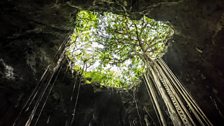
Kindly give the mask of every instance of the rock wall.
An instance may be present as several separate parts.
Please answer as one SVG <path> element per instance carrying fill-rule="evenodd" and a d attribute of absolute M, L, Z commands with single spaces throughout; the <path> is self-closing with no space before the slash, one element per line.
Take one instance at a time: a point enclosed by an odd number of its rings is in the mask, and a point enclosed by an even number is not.
<path fill-rule="evenodd" d="M 38 81 L 43 72 L 47 65 L 56 62 L 52 59 L 56 53 L 59 46 L 65 38 L 67 33 L 69 33 L 74 28 L 70 27 L 73 24 L 70 21 L 72 20 L 71 15 L 74 12 L 65 7 L 61 7 L 55 3 L 51 1 L 34 1 L 26 0 L 12 1 L 4 0 L 0 2 L 0 44 L 0 98 L 1 96 L 0 111 L 1 114 L 0 119 L 0 125 L 5 126 L 12 125 L 15 118 L 21 108 L 21 106 L 28 97 L 31 92 Z"/>
<path fill-rule="evenodd" d="M 168 21 L 174 26 L 175 30 L 174 42 L 171 44 L 167 53 L 164 57 L 165 60 L 206 114 L 212 121 L 216 125 L 222 124 L 224 120 L 223 111 L 224 113 L 224 91 L 224 75 L 223 59 L 224 47 L 223 42 L 224 31 L 223 27 L 224 23 L 224 2 L 221 0 L 183 0 L 176 1 L 172 0 L 136 0 L 118 1 L 115 5 L 113 0 L 86 0 L 88 1 L 76 0 L 69 1 L 63 0 L 57 0 L 53 1 L 47 0 L 20 0 L 16 1 L 8 0 L 2 0 L 0 3 L 0 101 L 0 125 L 4 126 L 11 125 L 25 100 L 34 88 L 47 65 L 55 63 L 54 57 L 58 48 L 68 34 L 72 32 L 74 25 L 75 15 L 78 9 L 86 9 L 102 11 L 111 11 L 117 13 L 124 13 L 124 7 L 131 13 L 130 17 L 136 19 L 140 18 L 144 14 L 157 20 Z M 140 125 L 140 121 L 146 126 L 145 118 L 149 119 L 151 125 L 155 119 L 155 115 L 152 110 L 143 86 L 137 89 L 136 93 L 137 101 L 140 107 L 140 118 L 133 102 L 133 96 L 126 92 L 116 93 L 114 95 L 112 89 L 102 89 L 98 87 L 88 86 L 81 86 L 79 109 L 78 110 L 77 125 L 92 125 L 104 122 L 109 125 L 129 125 L 130 121 L 135 122 L 135 125 Z M 39 125 L 44 125 L 48 122 L 49 125 L 65 125 L 66 119 L 70 116 L 73 103 L 69 103 L 69 97 L 74 81 L 64 68 L 61 75 L 51 96 L 41 119 Z M 143 107 L 143 105 L 147 106 L 152 117 L 149 116 Z M 96 117 L 102 117 L 100 121 Z M 106 96 L 107 100 L 103 100 Z M 113 117 L 110 113 L 113 113 Z"/>
<path fill-rule="evenodd" d="M 222 65 L 224 61 L 223 58 L 223 37 L 224 5 L 223 1 L 198 1 L 186 0 L 174 4 L 168 5 L 162 5 L 157 8 L 153 10 L 149 13 L 150 16 L 159 20 L 170 21 L 173 25 L 176 30 L 173 43 L 170 47 L 168 52 L 164 58 L 168 64 L 197 102 L 202 109 L 211 120 L 217 120 L 212 122 L 217 125 L 222 124 L 224 118 L 223 114 L 224 110 L 223 101 L 224 96 L 223 91 L 224 87 L 223 86 L 224 82 L 223 67 Z"/>

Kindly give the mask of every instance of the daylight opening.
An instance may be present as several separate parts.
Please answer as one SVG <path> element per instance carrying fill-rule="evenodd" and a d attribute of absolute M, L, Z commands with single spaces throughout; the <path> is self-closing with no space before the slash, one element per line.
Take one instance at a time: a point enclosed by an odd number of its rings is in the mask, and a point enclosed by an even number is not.
<path fill-rule="evenodd" d="M 119 15 L 108 12 L 101 13 L 88 11 L 80 11 L 76 17 L 76 26 L 70 40 L 69 45 L 66 49 L 66 54 L 69 60 L 70 60 L 71 66 L 74 71 L 79 71 L 86 78 L 85 82 L 90 84 L 94 82 L 100 83 L 101 85 L 106 86 L 118 88 L 123 88 L 125 89 L 137 85 L 140 81 L 139 77 L 145 72 L 146 64 L 147 63 L 163 56 L 167 50 L 169 44 L 168 40 L 174 35 L 174 31 L 169 23 L 167 22 L 156 21 L 145 16 L 144 16 L 139 20 L 133 20 L 123 15 Z"/>

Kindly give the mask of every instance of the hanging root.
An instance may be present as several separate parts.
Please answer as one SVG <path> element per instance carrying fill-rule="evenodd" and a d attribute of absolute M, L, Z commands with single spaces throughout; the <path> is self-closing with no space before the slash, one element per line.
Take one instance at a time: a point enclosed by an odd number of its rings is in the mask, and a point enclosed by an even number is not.
<path fill-rule="evenodd" d="M 82 75 L 85 70 L 86 72 L 87 67 L 85 63 L 83 66 L 83 68 L 81 72 L 78 85 L 78 89 L 77 93 L 74 107 L 71 120 L 70 122 L 70 126 L 72 126 L 74 122 L 75 119 L 76 109 L 79 97 L 80 90 L 81 84 Z M 74 84 L 74 86 L 75 86 L 75 85 Z"/>
<path fill-rule="evenodd" d="M 159 104 L 156 98 L 156 92 L 157 90 L 165 104 L 168 111 L 170 117 L 174 125 L 178 126 L 179 125 L 188 125 L 188 126 L 192 125 L 196 126 L 195 120 L 193 120 L 192 116 L 189 111 L 188 108 L 189 107 L 191 111 L 197 120 L 201 125 L 206 126 L 204 125 L 212 126 L 212 124 L 202 111 L 195 101 L 186 90 L 177 78 L 161 58 L 158 59 L 149 63 L 148 64 L 148 70 L 144 76 L 144 81 L 147 87 L 147 90 L 149 94 L 154 107 L 157 112 L 156 113 L 158 117 L 161 121 L 162 125 L 166 125 L 166 123 L 161 119 L 164 119 L 163 115 L 159 106 Z"/>
<path fill-rule="evenodd" d="M 39 93 L 42 81 L 44 80 L 46 75 L 49 70 L 49 64 L 46 69 L 42 75 L 38 83 L 35 88 L 32 92 L 31 95 L 30 95 L 25 103 L 22 108 L 15 120 L 13 124 L 13 126 L 16 126 L 17 122 L 19 119 L 23 111 L 28 111 L 29 108 L 35 98 L 38 93 Z"/>
<path fill-rule="evenodd" d="M 42 106 L 39 113 L 37 118 L 34 124 L 34 126 L 36 126 L 38 122 L 43 110 L 45 106 L 49 96 L 58 78 L 58 76 L 62 68 L 62 67 L 61 65 L 57 73 L 51 86 L 50 87 L 49 91 L 47 93 L 46 97 Z"/>
<path fill-rule="evenodd" d="M 43 104 L 36 120 L 34 126 L 36 125 L 40 117 L 49 96 L 53 88 L 58 77 L 58 75 L 62 68 L 62 64 L 64 60 L 65 54 L 65 47 L 67 42 L 70 37 L 66 37 L 66 38 L 62 43 L 56 53 L 54 57 L 55 59 L 59 56 L 57 55 L 60 54 L 56 64 L 52 71 L 52 73 L 50 73 L 50 65 L 48 65 L 46 69 L 42 75 L 38 83 L 26 101 L 18 115 L 15 120 L 13 124 L 13 126 L 16 126 L 17 124 L 17 123 L 21 117 L 22 113 L 29 110 L 32 104 L 34 103 L 34 106 L 29 116 L 27 122 L 26 120 L 25 126 L 30 126 L 35 115 L 38 107 L 40 106 L 40 103 L 44 97 L 46 97 L 44 101 L 43 100 Z M 52 83 L 52 81 L 53 77 L 54 79 Z M 35 100 L 36 98 L 36 102 Z M 69 34 L 70 36 L 70 33 Z"/>

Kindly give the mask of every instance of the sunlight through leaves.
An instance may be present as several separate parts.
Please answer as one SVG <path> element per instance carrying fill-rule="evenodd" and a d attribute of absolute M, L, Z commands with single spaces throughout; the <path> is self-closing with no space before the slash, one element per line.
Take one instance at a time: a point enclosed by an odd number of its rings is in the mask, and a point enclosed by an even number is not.
<path fill-rule="evenodd" d="M 71 40 L 69 43 L 66 54 L 70 61 L 72 65 L 72 69 L 76 71 L 81 71 L 85 65 L 85 70 L 83 71 L 83 75 L 86 79 L 86 83 L 90 83 L 97 82 L 101 84 L 101 85 L 119 88 L 128 88 L 137 84 L 140 82 L 139 78 L 145 71 L 146 66 L 145 64 L 146 60 L 154 60 L 158 58 L 162 57 L 167 50 L 168 46 L 168 41 L 174 33 L 174 31 L 171 26 L 168 22 L 164 22 L 156 21 L 145 16 L 144 16 L 139 20 L 132 20 L 126 16 L 114 14 L 109 12 L 100 13 L 96 12 L 86 11 L 80 11 L 76 17 L 76 27 L 73 34 L 71 36 Z"/>

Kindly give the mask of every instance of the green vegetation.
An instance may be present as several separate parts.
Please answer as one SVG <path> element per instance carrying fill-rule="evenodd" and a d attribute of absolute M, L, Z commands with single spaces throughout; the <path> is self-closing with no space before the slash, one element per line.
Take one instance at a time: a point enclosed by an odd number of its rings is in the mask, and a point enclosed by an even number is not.
<path fill-rule="evenodd" d="M 139 78 L 145 70 L 145 63 L 154 60 L 159 57 L 163 56 L 167 49 L 168 40 L 171 38 L 174 32 L 170 25 L 168 23 L 158 22 L 145 16 L 139 20 L 132 20 L 125 16 L 121 15 L 117 15 L 109 12 L 99 13 L 87 11 L 81 11 L 77 14 L 76 21 L 76 27 L 69 43 L 66 54 L 71 61 L 73 68 L 77 71 L 82 71 L 85 78 L 87 83 L 98 82 L 102 85 L 120 88 L 127 88 L 134 85 L 139 83 Z"/>

